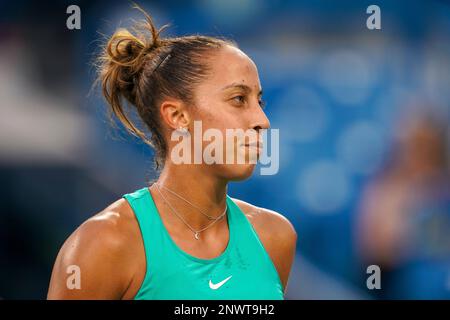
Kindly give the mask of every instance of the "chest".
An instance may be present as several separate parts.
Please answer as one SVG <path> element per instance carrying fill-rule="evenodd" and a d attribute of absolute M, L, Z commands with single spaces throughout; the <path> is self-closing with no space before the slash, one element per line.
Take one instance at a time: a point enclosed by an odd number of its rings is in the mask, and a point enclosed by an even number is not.
<path fill-rule="evenodd" d="M 257 251 L 250 254 L 236 247 L 225 256 L 220 258 L 220 260 L 206 263 L 183 257 L 166 257 L 166 263 L 151 263 L 153 274 L 148 274 L 136 298 L 141 299 L 265 299 L 283 299 L 282 289 L 274 273 L 273 267 Z"/>

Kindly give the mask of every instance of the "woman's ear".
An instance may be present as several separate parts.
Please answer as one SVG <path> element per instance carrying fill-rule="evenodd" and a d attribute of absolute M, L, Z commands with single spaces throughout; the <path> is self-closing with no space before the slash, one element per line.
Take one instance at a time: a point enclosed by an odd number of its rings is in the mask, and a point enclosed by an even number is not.
<path fill-rule="evenodd" d="M 162 120 L 166 123 L 169 128 L 175 130 L 181 127 L 188 127 L 190 123 L 190 116 L 189 112 L 184 103 L 179 100 L 171 99 L 162 102 L 160 108 L 161 116 Z"/>

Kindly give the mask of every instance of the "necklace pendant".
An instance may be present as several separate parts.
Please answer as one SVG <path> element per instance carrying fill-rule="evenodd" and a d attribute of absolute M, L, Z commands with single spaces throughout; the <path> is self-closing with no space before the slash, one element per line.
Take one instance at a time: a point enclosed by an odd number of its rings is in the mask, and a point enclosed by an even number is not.
<path fill-rule="evenodd" d="M 197 232 L 195 232 L 194 236 L 196 240 L 199 240 L 199 233 Z"/>

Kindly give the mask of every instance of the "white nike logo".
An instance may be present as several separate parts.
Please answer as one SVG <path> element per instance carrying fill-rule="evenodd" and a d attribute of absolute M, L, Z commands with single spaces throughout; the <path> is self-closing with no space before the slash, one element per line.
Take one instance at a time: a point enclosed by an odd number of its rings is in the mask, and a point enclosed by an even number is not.
<path fill-rule="evenodd" d="M 211 280 L 209 280 L 209 287 L 214 290 L 217 290 L 219 288 L 229 280 L 232 276 L 229 276 L 229 277 L 216 284 L 213 284 Z"/>

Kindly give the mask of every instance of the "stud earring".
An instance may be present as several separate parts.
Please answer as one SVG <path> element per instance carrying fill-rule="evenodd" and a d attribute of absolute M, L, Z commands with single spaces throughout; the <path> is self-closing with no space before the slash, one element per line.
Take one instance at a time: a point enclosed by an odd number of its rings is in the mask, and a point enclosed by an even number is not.
<path fill-rule="evenodd" d="M 181 126 L 177 128 L 177 131 L 181 133 L 181 134 L 185 134 L 188 133 L 188 129 L 187 127 L 183 127 Z"/>

